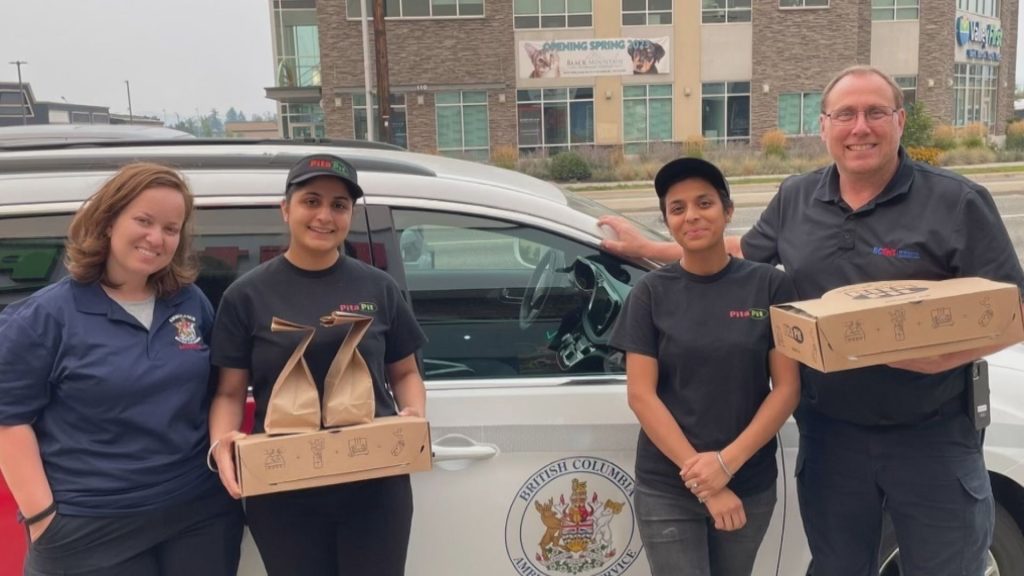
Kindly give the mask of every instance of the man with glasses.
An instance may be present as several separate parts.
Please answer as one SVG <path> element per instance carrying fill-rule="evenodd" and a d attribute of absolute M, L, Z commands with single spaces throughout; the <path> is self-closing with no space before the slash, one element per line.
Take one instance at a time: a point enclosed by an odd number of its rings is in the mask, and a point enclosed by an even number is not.
<path fill-rule="evenodd" d="M 998 349 L 988 348 L 828 374 L 801 366 L 802 400 L 796 415 L 801 435 L 796 474 L 801 512 L 814 562 L 814 573 L 829 576 L 877 576 L 883 508 L 891 516 L 900 550 L 903 575 L 983 575 L 994 524 L 994 501 L 981 449 L 981 440 L 968 415 L 965 397 L 971 362 Z M 839 73 L 824 89 L 821 104 L 821 136 L 834 162 L 828 167 L 786 179 L 753 228 L 732 244 L 735 255 L 783 266 L 791 276 L 801 299 L 817 298 L 833 288 L 860 282 L 896 279 L 938 280 L 972 275 L 1024 285 L 1024 275 L 991 195 L 982 187 L 954 173 L 912 161 L 899 145 L 906 118 L 901 90 L 889 76 L 870 66 L 854 66 Z M 621 254 L 669 260 L 680 257 L 669 246 L 645 241 L 622 218 L 603 219 L 620 237 L 604 243 L 607 249 Z"/>

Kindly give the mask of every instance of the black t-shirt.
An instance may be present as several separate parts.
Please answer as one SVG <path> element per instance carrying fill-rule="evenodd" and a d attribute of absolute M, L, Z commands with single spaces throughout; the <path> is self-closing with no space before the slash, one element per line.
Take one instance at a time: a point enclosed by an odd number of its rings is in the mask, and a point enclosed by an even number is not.
<path fill-rule="evenodd" d="M 711 276 L 693 275 L 674 263 L 646 274 L 633 288 L 611 335 L 613 347 L 658 359 L 657 395 L 674 417 L 691 445 L 700 452 L 721 450 L 731 443 L 749 424 L 769 392 L 768 352 L 774 347 L 768 311 L 771 305 L 796 300 L 792 284 L 782 271 L 766 265 L 733 258 L 723 270 Z M 636 472 L 638 480 L 684 491 L 677 466 L 641 431 L 637 451 Z M 774 438 L 746 462 L 728 486 L 740 496 L 755 494 L 769 488 L 777 476 L 775 456 L 776 444 Z"/>
<path fill-rule="evenodd" d="M 394 280 L 385 273 L 351 257 L 341 257 L 336 264 L 326 270 L 310 271 L 298 268 L 281 255 L 250 271 L 230 286 L 222 298 L 215 322 L 212 341 L 212 363 L 217 366 L 249 370 L 256 404 L 255 431 L 262 432 L 266 410 L 273 385 L 286 362 L 300 342 L 303 333 L 271 332 L 271 318 L 275 317 L 318 328 L 304 355 L 322 398 L 325 377 L 331 363 L 350 328 L 346 326 L 324 328 L 319 326 L 319 318 L 337 310 L 362 314 L 375 318 L 357 347 L 370 369 L 374 388 L 377 416 L 395 415 L 397 411 L 387 378 L 386 366 L 418 351 L 427 340 Z"/>
<path fill-rule="evenodd" d="M 973 276 L 1024 286 L 1024 273 L 992 197 L 985 188 L 957 174 L 911 161 L 901 148 L 899 169 L 878 197 L 854 212 L 840 197 L 838 172 L 834 166 L 787 179 L 752 229 L 742 239 L 743 256 L 751 260 L 783 265 L 793 281 L 800 299 L 817 299 L 829 290 L 849 284 L 886 280 L 937 280 Z M 812 409 L 827 416 L 864 425 L 914 424 L 934 416 L 942 405 L 962 393 L 966 377 L 965 368 L 929 375 L 877 366 L 825 374 L 802 365 L 802 410 Z"/>

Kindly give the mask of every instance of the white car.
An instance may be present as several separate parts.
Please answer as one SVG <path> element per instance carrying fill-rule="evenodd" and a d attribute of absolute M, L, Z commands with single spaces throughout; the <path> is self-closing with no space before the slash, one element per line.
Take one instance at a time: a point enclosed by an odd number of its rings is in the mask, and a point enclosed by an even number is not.
<path fill-rule="evenodd" d="M 627 406 L 622 356 L 607 347 L 608 332 L 631 285 L 655 263 L 627 261 L 600 251 L 596 218 L 610 210 L 546 183 L 523 175 L 475 163 L 405 152 L 387 146 L 353 142 L 316 145 L 177 140 L 15 148 L 0 152 L 0 308 L 63 276 L 62 242 L 71 214 L 118 166 L 135 159 L 169 163 L 184 171 L 198 197 L 197 242 L 204 271 L 198 283 L 215 304 L 227 285 L 245 271 L 280 252 L 286 237 L 278 208 L 286 172 L 299 157 L 318 151 L 344 156 L 356 166 L 366 197 L 358 203 L 347 248 L 350 254 L 389 272 L 403 287 L 430 342 L 422 351 L 436 469 L 413 476 L 415 511 L 408 571 L 413 576 L 484 574 L 499 576 L 641 576 L 649 573 L 632 506 L 637 421 Z M 1019 346 L 990 358 L 993 421 L 986 438 L 986 456 L 998 505 L 989 574 L 1024 575 L 1024 384 L 1024 347 Z M 802 529 L 793 479 L 798 434 L 792 420 L 781 432 L 779 499 L 776 513 L 755 565 L 757 576 L 809 574 L 811 560 Z M 0 524 L 0 558 L 18 558 L 24 552 L 17 526 Z M 901 573 L 891 527 L 882 543 L 883 575 Z M 254 546 L 247 539 L 240 574 L 264 573 Z"/>

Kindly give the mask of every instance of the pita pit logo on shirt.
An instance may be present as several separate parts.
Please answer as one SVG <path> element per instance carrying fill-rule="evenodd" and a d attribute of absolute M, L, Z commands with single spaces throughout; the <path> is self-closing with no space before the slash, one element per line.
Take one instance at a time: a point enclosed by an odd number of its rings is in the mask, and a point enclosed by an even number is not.
<path fill-rule="evenodd" d="M 173 316 L 169 319 L 169 323 L 175 327 L 177 332 L 174 339 L 179 343 L 179 349 L 185 350 L 198 349 L 202 348 L 202 339 L 196 330 L 196 320 L 194 316 L 186 314 L 178 314 Z"/>
<path fill-rule="evenodd" d="M 756 308 L 752 308 L 745 310 L 730 310 L 728 314 L 730 319 L 746 319 L 763 320 L 767 319 L 769 315 L 767 310 Z"/>
<path fill-rule="evenodd" d="M 375 303 L 371 302 L 362 302 L 354 304 L 340 304 L 337 309 L 342 312 L 361 314 L 372 314 L 376 312 L 377 308 Z"/>
<path fill-rule="evenodd" d="M 876 247 L 878 246 L 872 248 L 872 253 L 884 257 L 901 259 L 906 260 L 917 260 L 921 258 L 920 252 L 910 249 L 886 247 Z"/>

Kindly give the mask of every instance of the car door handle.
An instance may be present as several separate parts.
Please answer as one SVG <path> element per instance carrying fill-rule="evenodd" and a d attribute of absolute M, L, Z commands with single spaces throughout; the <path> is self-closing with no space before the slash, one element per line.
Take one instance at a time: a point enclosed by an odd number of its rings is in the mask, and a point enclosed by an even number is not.
<path fill-rule="evenodd" d="M 513 289 L 505 287 L 500 290 L 500 295 L 499 297 L 502 302 L 515 303 L 520 303 L 524 300 L 525 289 Z"/>
<path fill-rule="evenodd" d="M 493 457 L 497 455 L 498 451 L 496 447 L 487 445 L 461 446 L 443 446 L 433 445 L 432 449 L 434 453 L 433 458 L 434 462 L 441 462 L 457 460 L 485 460 Z"/>

